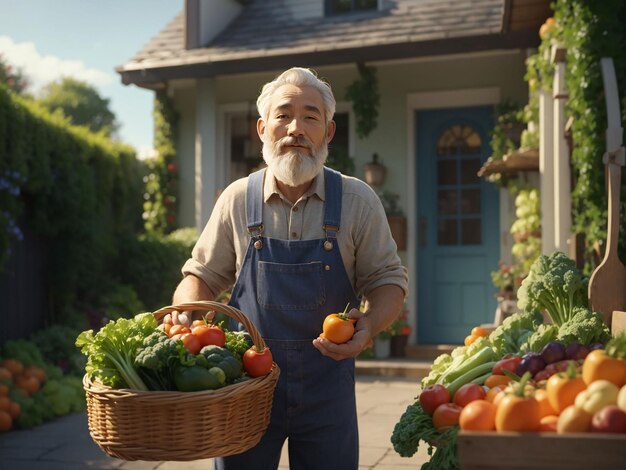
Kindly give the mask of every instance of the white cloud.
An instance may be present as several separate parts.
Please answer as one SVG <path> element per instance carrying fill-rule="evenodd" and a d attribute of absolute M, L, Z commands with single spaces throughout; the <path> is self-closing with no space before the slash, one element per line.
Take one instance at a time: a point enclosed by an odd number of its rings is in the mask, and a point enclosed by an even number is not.
<path fill-rule="evenodd" d="M 41 55 L 32 42 L 15 43 L 9 36 L 0 36 L 0 52 L 8 63 L 21 70 L 29 82 L 29 88 L 31 92 L 36 93 L 45 85 L 62 77 L 67 76 L 87 82 L 96 87 L 106 86 L 114 82 L 115 78 L 112 74 L 93 68 L 87 68 L 82 61 L 62 59 L 51 55 Z"/>

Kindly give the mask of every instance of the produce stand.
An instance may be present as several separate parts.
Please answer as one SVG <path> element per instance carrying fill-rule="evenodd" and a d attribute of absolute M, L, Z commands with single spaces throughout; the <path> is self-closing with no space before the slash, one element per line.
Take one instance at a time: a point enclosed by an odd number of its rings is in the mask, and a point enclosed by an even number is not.
<path fill-rule="evenodd" d="M 461 470 L 524 469 L 538 469 L 565 470 L 597 468 L 602 469 L 626 469 L 626 436 L 622 435 L 582 433 L 560 434 L 548 433 L 476 432 L 461 431 L 458 436 L 457 449 Z"/>
<path fill-rule="evenodd" d="M 457 438 L 457 451 L 461 470 L 523 469 L 568 470 L 596 468 L 603 469 L 626 469 L 626 435 L 620 434 L 571 433 L 567 434 L 543 433 L 487 432 L 477 432 L 461 431 Z M 614 336 L 626 329 L 626 311 L 613 311 L 611 332 Z"/>

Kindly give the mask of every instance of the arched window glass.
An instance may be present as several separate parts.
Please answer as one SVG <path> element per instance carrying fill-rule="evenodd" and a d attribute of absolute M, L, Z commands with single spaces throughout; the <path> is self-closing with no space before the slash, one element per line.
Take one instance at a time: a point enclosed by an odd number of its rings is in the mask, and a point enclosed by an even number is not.
<path fill-rule="evenodd" d="M 481 165 L 481 151 L 482 141 L 480 136 L 472 126 L 456 124 L 450 126 L 442 132 L 437 141 L 437 190 L 438 200 L 437 223 L 437 237 L 439 245 L 473 245 L 482 243 L 481 212 L 481 195 L 480 180 L 477 173 Z"/>
<path fill-rule="evenodd" d="M 453 155 L 457 153 L 479 153 L 482 145 L 480 136 L 472 127 L 461 125 L 453 125 L 444 131 L 438 139 L 437 148 L 437 154 L 440 156 Z"/>

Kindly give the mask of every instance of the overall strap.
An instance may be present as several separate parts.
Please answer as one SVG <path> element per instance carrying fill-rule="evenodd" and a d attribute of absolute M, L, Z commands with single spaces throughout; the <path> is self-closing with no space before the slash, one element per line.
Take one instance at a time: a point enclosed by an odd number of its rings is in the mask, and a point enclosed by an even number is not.
<path fill-rule="evenodd" d="M 325 183 L 325 204 L 324 223 L 323 227 L 326 233 L 326 238 L 335 238 L 340 226 L 342 199 L 342 177 L 340 173 L 327 167 L 324 167 Z"/>
<path fill-rule="evenodd" d="M 246 193 L 246 206 L 247 228 L 252 237 L 259 237 L 263 231 L 262 216 L 263 194 L 263 186 L 264 182 L 265 168 L 264 168 L 249 175 Z"/>

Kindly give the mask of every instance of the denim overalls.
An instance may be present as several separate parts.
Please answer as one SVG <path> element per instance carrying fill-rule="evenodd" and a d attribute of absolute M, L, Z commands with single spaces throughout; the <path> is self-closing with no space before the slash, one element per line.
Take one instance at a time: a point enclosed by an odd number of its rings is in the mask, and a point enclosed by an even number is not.
<path fill-rule="evenodd" d="M 325 238 L 314 240 L 280 240 L 262 236 L 262 214 L 264 169 L 249 176 L 246 198 L 247 223 L 251 238 L 242 268 L 232 293 L 231 304 L 246 314 L 256 326 L 268 345 L 281 372 L 275 392 L 270 422 L 266 433 L 256 447 L 241 454 L 216 460 L 216 469 L 264 470 L 277 468 L 283 443 L 289 437 L 290 470 L 356 470 L 358 466 L 358 437 L 354 387 L 354 359 L 336 361 L 322 355 L 311 343 L 320 334 L 325 315 L 343 310 L 347 304 L 358 309 L 359 302 L 344 267 L 336 239 L 341 213 L 342 187 L 341 174 L 325 167 L 325 209 L 324 220 Z"/>

